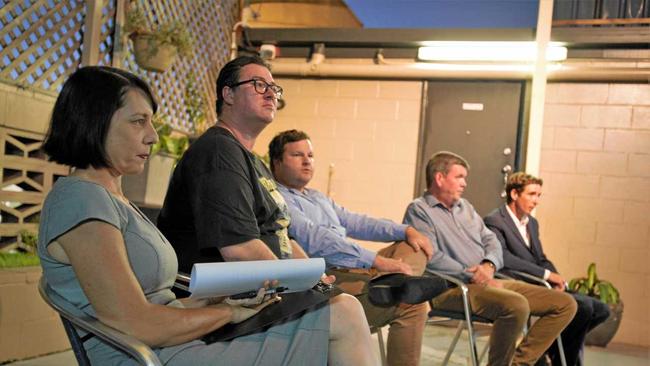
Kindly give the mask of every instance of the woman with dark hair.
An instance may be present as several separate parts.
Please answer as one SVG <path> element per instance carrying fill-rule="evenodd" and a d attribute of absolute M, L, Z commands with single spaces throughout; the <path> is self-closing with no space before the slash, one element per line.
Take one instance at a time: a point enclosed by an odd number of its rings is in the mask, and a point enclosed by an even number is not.
<path fill-rule="evenodd" d="M 151 346 L 165 365 L 204 365 L 227 364 L 243 365 L 326 364 L 370 364 L 375 360 L 370 350 L 367 323 L 359 304 L 341 295 L 329 305 L 262 332 L 238 338 L 228 342 L 205 343 L 199 338 L 229 323 L 238 323 L 254 315 L 277 298 L 264 296 L 264 288 L 258 292 L 258 302 L 249 306 L 236 305 L 232 302 L 211 303 L 187 299 L 177 299 L 171 290 L 177 271 L 177 259 L 171 245 L 157 229 L 121 192 L 121 175 L 141 173 L 158 136 L 150 120 L 158 107 L 148 85 L 133 74 L 115 68 L 94 66 L 79 69 L 69 77 L 56 101 L 44 149 L 53 161 L 72 166 L 71 175 L 58 179 L 44 203 L 40 223 L 38 250 L 45 276 L 51 288 L 75 307 L 110 326 L 133 336 Z M 100 340 L 93 338 L 84 343 L 91 363 L 100 365 L 129 364 L 136 362 Z M 355 353 L 338 352 L 354 343 L 359 346 Z M 330 326 L 331 321 L 342 325 Z"/>

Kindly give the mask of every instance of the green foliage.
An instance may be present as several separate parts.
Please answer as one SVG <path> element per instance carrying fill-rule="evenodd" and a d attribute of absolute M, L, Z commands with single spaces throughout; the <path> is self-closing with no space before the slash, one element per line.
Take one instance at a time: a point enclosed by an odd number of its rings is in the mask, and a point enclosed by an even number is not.
<path fill-rule="evenodd" d="M 32 253 L 27 253 L 21 252 L 15 251 L 17 252 L 0 253 L 0 268 L 10 268 L 30 266 L 36 266 L 40 264 L 38 256 Z"/>
<path fill-rule="evenodd" d="M 206 130 L 206 122 L 207 114 L 204 97 L 197 86 L 195 73 L 192 71 L 188 73 L 184 98 L 186 110 L 190 121 L 194 128 L 194 132 L 197 136 Z"/>
<path fill-rule="evenodd" d="M 587 277 L 575 278 L 570 281 L 568 288 L 581 294 L 597 298 L 608 304 L 618 304 L 620 297 L 618 290 L 609 281 L 601 280 L 598 277 L 596 273 L 596 263 L 591 263 L 588 268 Z"/>
<path fill-rule="evenodd" d="M 193 52 L 193 43 L 192 38 L 186 26 L 178 20 L 161 24 L 155 29 L 150 29 L 147 22 L 146 17 L 142 9 L 131 6 L 130 10 L 128 11 L 124 28 L 125 33 L 129 34 L 133 37 L 139 35 L 150 35 L 160 44 L 168 44 L 176 47 L 179 55 L 184 56 L 191 56 Z M 152 55 L 157 53 L 157 48 L 153 46 L 149 51 Z M 149 44 L 154 45 L 154 42 Z"/>
<path fill-rule="evenodd" d="M 27 266 L 34 266 L 39 265 L 40 261 L 36 254 L 36 248 L 38 239 L 38 235 L 27 230 L 21 230 L 18 234 L 18 246 L 8 251 L 0 252 L 0 268 L 11 268 Z"/>
<path fill-rule="evenodd" d="M 174 135 L 173 130 L 168 123 L 168 117 L 162 113 L 156 113 L 153 118 L 153 124 L 159 136 L 159 141 L 152 147 L 151 154 L 153 155 L 160 152 L 164 153 L 178 160 L 187 149 L 189 146 L 189 138 L 185 135 Z"/>
<path fill-rule="evenodd" d="M 193 52 L 193 42 L 187 27 L 181 22 L 177 20 L 177 21 L 162 24 L 154 34 L 154 38 L 163 44 L 167 43 L 176 46 L 180 56 L 191 56 Z"/>
<path fill-rule="evenodd" d="M 21 230 L 19 233 L 20 241 L 25 249 L 29 251 L 34 252 L 36 248 L 38 239 L 38 235 L 27 230 Z"/>
<path fill-rule="evenodd" d="M 124 27 L 124 32 L 131 34 L 142 34 L 147 32 L 148 24 L 144 13 L 142 9 L 135 7 L 136 8 L 131 7 L 127 12 L 126 17 L 126 21 Z"/>

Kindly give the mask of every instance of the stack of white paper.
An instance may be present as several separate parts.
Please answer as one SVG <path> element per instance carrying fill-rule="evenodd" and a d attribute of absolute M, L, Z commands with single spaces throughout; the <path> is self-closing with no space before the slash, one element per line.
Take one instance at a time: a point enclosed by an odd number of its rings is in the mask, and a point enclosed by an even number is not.
<path fill-rule="evenodd" d="M 312 288 L 320 279 L 325 270 L 325 261 L 321 258 L 312 258 L 308 259 L 297 259 L 275 260 L 229 262 L 207 263 L 195 263 L 191 272 L 190 290 L 192 298 L 201 298 L 223 296 L 228 296 L 250 291 L 256 291 L 263 286 L 265 281 L 278 280 L 278 287 L 285 288 L 284 292 L 293 292 L 302 291 Z"/>

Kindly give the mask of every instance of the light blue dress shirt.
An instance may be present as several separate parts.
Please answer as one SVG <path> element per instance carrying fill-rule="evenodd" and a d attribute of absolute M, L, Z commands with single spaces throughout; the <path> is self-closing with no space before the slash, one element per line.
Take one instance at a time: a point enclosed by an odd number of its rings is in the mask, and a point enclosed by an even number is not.
<path fill-rule="evenodd" d="M 448 209 L 437 199 L 428 192 L 416 199 L 408 206 L 403 222 L 413 227 L 428 237 L 433 245 L 434 250 L 433 257 L 427 265 L 428 268 L 452 275 L 462 279 L 467 282 L 472 278 L 472 273 L 465 272 L 467 268 L 479 264 L 486 259 L 495 265 L 497 270 L 503 267 L 502 247 L 495 234 L 485 226 L 484 222 L 469 202 L 465 199 L 461 199 Z"/>
<path fill-rule="evenodd" d="M 328 267 L 357 268 L 371 268 L 377 253 L 363 248 L 347 237 L 362 240 L 385 242 L 405 240 L 406 225 L 398 224 L 386 219 L 377 219 L 351 212 L 338 205 L 319 191 L 305 188 L 302 192 L 278 184 L 279 190 L 288 205 L 291 221 L 289 228 L 289 236 L 296 240 L 310 257 L 321 257 L 325 259 Z"/>

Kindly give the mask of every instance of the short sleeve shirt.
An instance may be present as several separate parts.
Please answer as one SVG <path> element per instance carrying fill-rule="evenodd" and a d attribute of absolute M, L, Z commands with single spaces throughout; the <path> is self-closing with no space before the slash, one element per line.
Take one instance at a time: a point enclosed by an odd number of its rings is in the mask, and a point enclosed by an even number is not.
<path fill-rule="evenodd" d="M 291 248 L 288 235 L 289 217 L 285 203 L 268 169 L 261 160 L 239 143 L 229 131 L 218 127 L 212 127 L 191 145 L 178 164 L 172 176 L 164 204 L 158 219 L 158 226 L 173 245 L 178 257 L 180 271 L 190 272 L 194 263 L 223 261 L 220 248 L 256 239 L 262 240 L 277 257 L 286 258 L 291 256 Z"/>
<path fill-rule="evenodd" d="M 44 202 L 40 220 L 38 252 L 44 272 L 50 286 L 93 317 L 94 313 L 77 280 L 71 265 L 58 261 L 49 255 L 47 248 L 56 239 L 84 222 L 92 220 L 103 221 L 117 228 L 122 233 L 131 267 L 147 298 L 151 303 L 164 304 L 174 301 L 175 297 L 170 290 L 174 283 L 177 271 L 177 263 L 174 251 L 170 244 L 149 220 L 135 208 L 128 206 L 114 197 L 103 186 L 74 177 L 63 177 L 58 180 Z"/>

